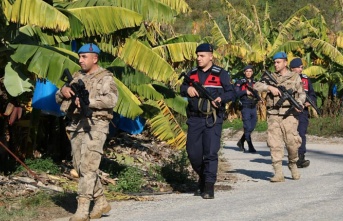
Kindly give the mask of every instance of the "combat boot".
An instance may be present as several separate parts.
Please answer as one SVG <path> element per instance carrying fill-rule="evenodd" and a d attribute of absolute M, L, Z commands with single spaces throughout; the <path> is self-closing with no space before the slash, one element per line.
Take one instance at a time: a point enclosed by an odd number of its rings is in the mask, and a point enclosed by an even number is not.
<path fill-rule="evenodd" d="M 284 182 L 285 180 L 284 175 L 282 169 L 282 164 L 280 163 L 275 163 L 277 164 L 273 164 L 274 171 L 275 173 L 273 177 L 271 178 L 270 179 L 271 182 Z"/>
<path fill-rule="evenodd" d="M 244 147 L 245 137 L 244 133 L 241 138 L 237 143 L 237 145 L 240 149 L 241 151 L 245 152 L 246 151 Z"/>
<path fill-rule="evenodd" d="M 202 195 L 204 191 L 205 185 L 204 179 L 199 178 L 198 183 L 198 185 L 196 191 L 194 192 L 194 196 L 200 196 Z"/>
<path fill-rule="evenodd" d="M 299 154 L 299 158 L 297 162 L 296 163 L 298 168 L 305 168 L 309 166 L 310 165 L 310 161 L 305 159 L 305 155 L 303 154 Z"/>
<path fill-rule="evenodd" d="M 251 153 L 256 153 L 256 149 L 254 147 L 252 143 L 252 141 L 247 141 L 249 148 L 248 152 L 249 151 Z"/>
<path fill-rule="evenodd" d="M 206 182 L 205 185 L 204 191 L 202 195 L 202 198 L 205 199 L 214 199 L 214 183 Z"/>
<path fill-rule="evenodd" d="M 76 213 L 68 220 L 71 221 L 89 221 L 89 212 L 90 200 L 87 198 L 83 197 L 79 197 L 77 198 L 78 202 L 78 207 Z"/>
<path fill-rule="evenodd" d="M 98 197 L 94 200 L 95 202 L 94 206 L 90 214 L 90 218 L 92 219 L 96 219 L 101 218 L 102 214 L 106 214 L 107 213 L 111 210 L 111 206 L 110 205 L 107 201 L 105 196 L 103 195 Z"/>
<path fill-rule="evenodd" d="M 290 169 L 292 176 L 293 179 L 295 180 L 299 180 L 300 178 L 300 176 L 297 165 L 295 162 L 292 162 L 288 164 L 288 168 Z"/>

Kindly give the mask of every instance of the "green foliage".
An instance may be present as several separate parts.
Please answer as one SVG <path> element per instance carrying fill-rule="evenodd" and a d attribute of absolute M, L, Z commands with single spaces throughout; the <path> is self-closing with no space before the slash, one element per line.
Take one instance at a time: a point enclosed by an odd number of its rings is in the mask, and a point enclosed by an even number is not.
<path fill-rule="evenodd" d="M 223 124 L 223 129 L 232 128 L 234 130 L 238 130 L 243 129 L 243 121 L 240 119 L 235 119 L 231 122 L 229 121 L 225 121 Z M 257 123 L 254 131 L 258 132 L 262 132 L 267 130 L 267 122 L 265 121 L 258 121 Z"/>
<path fill-rule="evenodd" d="M 128 167 L 125 169 L 119 174 L 118 179 L 117 185 L 115 186 L 115 190 L 117 191 L 129 193 L 128 192 L 134 193 L 140 191 L 142 186 L 144 183 L 143 176 L 142 172 L 138 169 L 134 167 Z"/>
<path fill-rule="evenodd" d="M 7 208 L 2 206 L 0 208 L 0 220 L 4 221 L 21 220 L 32 220 L 40 215 L 38 211 L 33 208 L 43 207 L 44 206 L 46 208 L 55 204 L 51 201 L 51 196 L 48 194 L 44 192 L 39 192 L 38 194 L 25 198 L 24 198 L 18 202 L 15 202 L 16 206 L 12 207 L 10 206 Z"/>
<path fill-rule="evenodd" d="M 336 117 L 329 117 L 311 118 L 309 124 L 308 131 L 307 131 L 309 135 L 314 135 L 324 137 L 330 137 L 335 136 L 342 137 L 343 133 L 343 116 L 341 115 L 340 115 Z"/>
<path fill-rule="evenodd" d="M 259 132 L 267 131 L 268 128 L 267 121 L 258 121 L 257 123 L 254 131 Z"/>
<path fill-rule="evenodd" d="M 157 165 L 154 165 L 149 168 L 148 173 L 149 177 L 153 177 L 155 179 L 159 182 L 165 182 L 165 178 L 162 175 L 162 167 Z"/>
<path fill-rule="evenodd" d="M 51 158 L 40 158 L 36 159 L 29 159 L 25 160 L 25 163 L 31 170 L 39 172 L 43 172 L 56 175 L 60 173 L 60 168 L 55 164 Z M 23 167 L 23 166 L 19 166 L 16 172 L 19 172 L 27 170 Z"/>
<path fill-rule="evenodd" d="M 182 150 L 180 153 L 172 156 L 169 162 L 166 162 L 161 169 L 161 173 L 164 178 L 168 183 L 173 184 L 177 183 L 178 184 L 182 184 L 191 182 L 190 178 L 190 174 L 188 170 L 187 169 L 190 163 L 189 162 L 186 151 Z"/>
<path fill-rule="evenodd" d="M 243 124 L 242 120 L 238 119 L 235 119 L 231 121 L 231 122 L 227 120 L 225 121 L 224 121 L 223 125 L 223 129 L 232 128 L 234 130 L 239 130 L 243 128 Z"/>
<path fill-rule="evenodd" d="M 43 192 L 39 192 L 39 193 L 33 196 L 27 198 L 23 198 L 21 201 L 21 204 L 25 207 L 36 207 L 44 205 L 45 206 L 52 205 L 51 199 L 51 195 L 50 195 L 47 193 Z"/>
<path fill-rule="evenodd" d="M 99 168 L 101 170 L 108 174 L 112 177 L 117 177 L 121 171 L 122 171 L 127 168 L 127 166 L 119 163 L 113 160 L 111 160 L 107 158 L 102 158 Z"/>

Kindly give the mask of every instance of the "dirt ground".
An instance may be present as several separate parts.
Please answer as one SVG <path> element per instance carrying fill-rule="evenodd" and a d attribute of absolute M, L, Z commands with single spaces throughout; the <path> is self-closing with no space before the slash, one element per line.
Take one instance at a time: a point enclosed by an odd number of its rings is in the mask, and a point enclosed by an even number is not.
<path fill-rule="evenodd" d="M 9 203 L 8 200 L 12 200 L 10 196 L 17 195 L 27 195 L 34 194 L 40 188 L 34 188 L 24 183 L 16 182 L 8 178 L 9 177 L 0 176 L 0 192 L 2 197 L 0 199 L 0 208 L 4 207 L 8 210 L 15 209 L 19 209 L 20 205 L 16 203 Z M 75 195 L 71 194 L 67 197 L 60 201 L 57 200 L 56 203 L 42 208 L 38 208 L 35 212 L 40 215 L 31 220 L 39 221 L 43 221 L 52 220 L 56 218 L 70 216 L 76 211 L 76 203 Z M 235 177 L 229 173 L 230 169 L 230 163 L 226 159 L 220 158 L 218 176 L 218 180 L 215 186 L 216 190 L 221 190 L 228 191 L 232 189 L 231 184 L 236 182 L 236 177 Z M 343 142 L 343 138 L 337 137 L 333 137 L 327 138 L 312 136 L 307 136 L 307 143 L 320 143 L 325 144 L 330 143 L 334 144 Z M 243 130 L 237 131 L 233 131 L 229 129 L 225 129 L 223 132 L 222 139 L 224 141 L 235 140 L 239 140 L 243 133 Z M 254 132 L 252 134 L 252 140 L 255 141 L 262 142 L 266 141 L 267 135 L 266 131 L 262 133 Z M 153 194 L 147 196 L 153 201 Z M 23 220 L 22 217 L 17 219 L 18 220 Z M 127 199 L 136 199 L 128 197 Z M 127 138 L 123 140 L 127 142 Z M 30 221 L 26 216 L 26 220 Z M 128 143 L 126 146 L 130 146 Z M 160 149 L 166 149 L 165 147 Z M 6 199 L 6 193 L 8 197 Z M 16 219 L 11 219 L 15 221 Z"/>

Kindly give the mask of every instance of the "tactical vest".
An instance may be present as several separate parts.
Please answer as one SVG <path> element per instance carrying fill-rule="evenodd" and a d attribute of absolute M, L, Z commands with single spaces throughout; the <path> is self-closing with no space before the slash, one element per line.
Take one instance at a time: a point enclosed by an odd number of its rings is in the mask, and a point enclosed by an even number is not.
<path fill-rule="evenodd" d="M 246 105 L 246 103 L 255 105 L 257 102 L 256 98 L 253 96 L 249 95 L 245 95 L 240 98 L 240 103 L 245 103 Z M 248 90 L 248 89 L 247 85 L 250 83 L 244 78 L 242 79 L 235 85 L 239 86 L 239 87 L 241 91 Z M 254 87 L 255 81 L 254 82 L 252 79 L 251 84 L 252 82 L 251 87 Z"/>
<path fill-rule="evenodd" d="M 85 75 L 83 74 L 79 71 L 73 74 L 73 80 L 69 83 L 71 84 L 77 82 L 79 78 L 80 79 L 84 82 L 85 86 L 89 93 L 89 99 L 96 99 L 96 95 L 103 94 L 101 84 L 103 77 L 108 76 L 113 76 L 113 74 L 106 69 L 102 68 L 99 68 L 98 72 L 91 75 Z M 107 109 L 102 109 L 92 108 L 93 111 L 92 118 L 98 118 L 107 119 L 109 120 L 113 118 L 113 111 L 111 108 Z M 71 99 L 70 99 L 62 101 L 61 110 L 66 113 L 71 103 Z M 67 113 L 68 115 L 79 114 L 78 109 L 75 109 L 74 113 Z"/>
<path fill-rule="evenodd" d="M 211 95 L 214 99 L 223 94 L 224 92 L 223 88 L 220 81 L 220 75 L 222 68 L 221 68 L 217 66 L 212 66 L 210 74 L 208 76 L 203 84 L 204 87 L 209 91 Z M 189 98 L 189 106 L 188 104 L 189 111 L 194 112 L 207 112 L 208 110 L 209 102 L 211 101 L 206 100 L 202 102 L 200 100 L 198 97 L 191 97 L 193 98 Z M 196 82 L 200 82 L 197 68 L 196 68 L 192 70 L 190 74 L 190 78 Z M 202 104 L 201 103 L 199 107 L 199 102 L 203 103 Z"/>

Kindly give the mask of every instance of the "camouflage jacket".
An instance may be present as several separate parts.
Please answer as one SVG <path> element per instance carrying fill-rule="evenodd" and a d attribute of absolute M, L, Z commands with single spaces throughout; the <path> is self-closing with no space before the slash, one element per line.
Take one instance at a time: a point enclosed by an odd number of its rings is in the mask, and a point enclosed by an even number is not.
<path fill-rule="evenodd" d="M 56 93 L 55 99 L 57 103 L 61 104 L 61 111 L 65 112 L 71 120 L 70 125 L 68 125 L 67 130 L 74 131 L 86 131 L 93 130 L 102 131 L 107 133 L 108 131 L 109 120 L 113 119 L 113 109 L 117 103 L 118 97 L 118 91 L 113 79 L 113 74 L 107 70 L 103 68 L 99 67 L 99 69 L 93 73 L 86 75 L 80 72 L 75 72 L 73 75 L 73 80 L 70 84 L 77 82 L 79 78 L 84 82 L 85 86 L 89 93 L 89 108 L 93 111 L 91 119 L 85 117 L 80 114 L 80 111 L 77 107 L 73 113 L 66 113 L 71 103 L 71 99 L 65 99 L 59 89 Z"/>
<path fill-rule="evenodd" d="M 286 74 L 282 75 L 276 73 L 272 73 L 272 75 L 276 80 L 278 82 L 277 86 L 281 86 L 280 85 L 284 86 L 287 90 L 292 89 L 293 91 L 293 95 L 295 99 L 298 103 L 302 105 L 305 103 L 306 97 L 305 91 L 304 91 L 301 79 L 298 73 L 288 71 Z M 283 103 L 281 108 L 277 109 L 276 110 L 274 105 L 275 105 L 280 98 L 280 96 L 275 96 L 271 93 L 269 91 L 267 82 L 262 80 L 263 81 L 257 82 L 255 83 L 254 88 L 255 89 L 260 92 L 268 92 L 267 95 L 266 99 L 267 105 L 267 110 L 268 114 L 273 114 L 282 115 L 290 108 L 290 104 L 287 100 Z M 296 110 L 290 113 L 292 114 L 296 114 Z"/>

